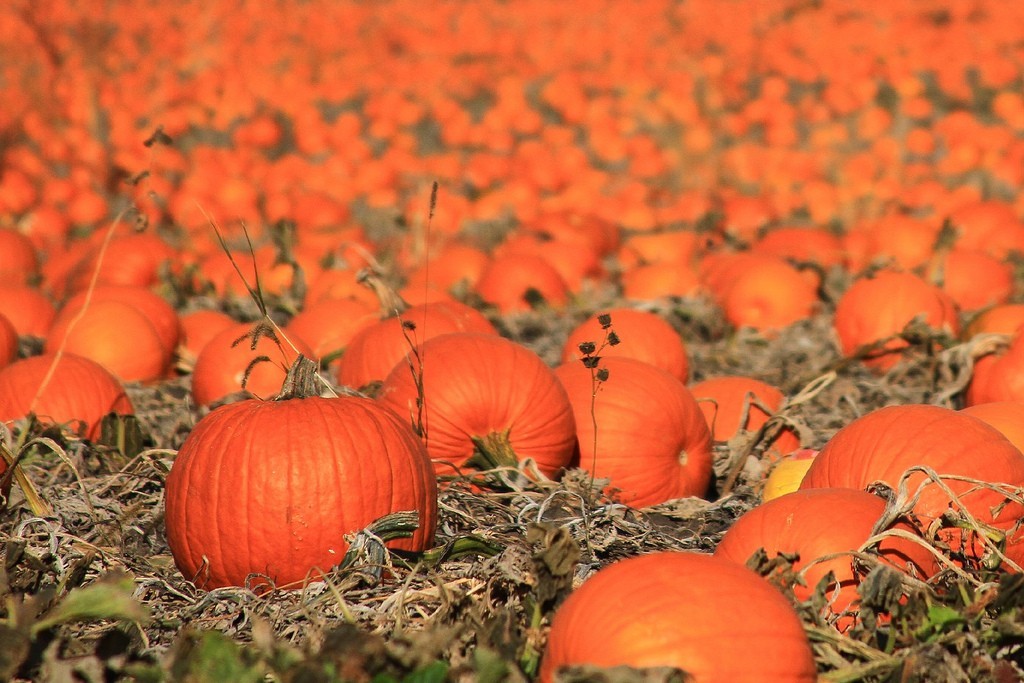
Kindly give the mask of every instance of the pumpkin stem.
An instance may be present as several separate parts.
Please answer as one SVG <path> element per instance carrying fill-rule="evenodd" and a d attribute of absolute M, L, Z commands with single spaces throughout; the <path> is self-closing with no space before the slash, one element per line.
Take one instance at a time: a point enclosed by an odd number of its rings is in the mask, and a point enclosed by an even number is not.
<path fill-rule="evenodd" d="M 289 369 L 280 392 L 272 399 L 277 401 L 320 396 L 319 384 L 318 365 L 312 360 L 299 353 Z"/>
<path fill-rule="evenodd" d="M 484 436 L 472 436 L 471 439 L 477 449 L 474 454 L 468 462 L 485 470 L 494 469 L 501 467 L 517 467 L 519 460 L 509 441 L 510 430 L 505 430 L 501 432 L 494 431 Z"/>
<path fill-rule="evenodd" d="M 390 287 L 377 272 L 370 269 L 362 269 L 357 276 L 357 281 L 371 289 L 378 298 L 381 309 L 381 317 L 385 318 L 402 314 L 409 306 L 395 290 Z"/>

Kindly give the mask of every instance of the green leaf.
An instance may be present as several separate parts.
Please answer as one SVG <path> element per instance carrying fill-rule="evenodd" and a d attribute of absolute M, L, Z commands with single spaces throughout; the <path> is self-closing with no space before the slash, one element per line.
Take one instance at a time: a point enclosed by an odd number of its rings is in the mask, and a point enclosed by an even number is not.
<path fill-rule="evenodd" d="M 74 589 L 62 600 L 39 619 L 31 628 L 34 635 L 60 624 L 76 621 L 84 621 L 109 619 L 136 622 L 145 622 L 148 618 L 148 612 L 144 606 L 133 598 L 134 582 L 130 576 L 119 574 L 110 574 L 89 585 Z"/>

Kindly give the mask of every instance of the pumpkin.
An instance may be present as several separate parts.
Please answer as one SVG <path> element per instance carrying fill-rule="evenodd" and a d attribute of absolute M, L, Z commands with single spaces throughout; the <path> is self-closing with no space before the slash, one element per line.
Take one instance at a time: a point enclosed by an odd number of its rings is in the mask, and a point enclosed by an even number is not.
<path fill-rule="evenodd" d="M 965 393 L 965 401 L 968 406 L 994 402 L 1011 401 L 1024 399 L 1024 348 L 1024 332 L 1019 328 L 1012 336 L 1008 347 L 1002 352 L 983 356 L 975 362 L 972 377 Z"/>
<path fill-rule="evenodd" d="M 417 511 L 420 523 L 412 537 L 388 542 L 395 549 L 421 551 L 433 545 L 437 510 L 436 485 L 430 462 L 420 441 L 403 419 L 371 399 L 351 396 L 323 398 L 310 394 L 310 386 L 270 401 L 241 401 L 220 406 L 199 420 L 182 445 L 166 480 L 166 533 L 174 561 L 182 574 L 202 588 L 246 585 L 247 577 L 255 573 L 278 587 L 295 587 L 340 563 L 349 545 L 346 535 L 363 529 L 383 516 L 400 511 Z"/>
<path fill-rule="evenodd" d="M 467 305 L 454 301 L 444 301 L 409 307 L 397 316 L 389 317 L 370 324 L 354 334 L 338 363 L 337 378 L 340 384 L 355 388 L 361 388 L 383 380 L 397 364 L 405 358 L 412 348 L 437 335 L 455 332 L 475 332 L 496 334 L 494 327 L 480 312 Z"/>
<path fill-rule="evenodd" d="M 354 335 L 364 327 L 378 320 L 371 305 L 352 298 L 338 298 L 328 297 L 307 305 L 289 321 L 285 328 L 286 334 L 294 334 L 308 342 L 317 359 L 339 354 L 349 343 Z"/>
<path fill-rule="evenodd" d="M 234 393 L 244 391 L 250 396 L 261 398 L 271 398 L 280 388 L 290 366 L 299 354 L 312 356 L 312 352 L 304 341 L 298 337 L 278 340 L 262 334 L 257 338 L 254 347 L 252 338 L 253 324 L 234 323 L 213 336 L 197 355 L 192 372 L 192 396 L 197 406 L 206 406 L 223 399 Z"/>
<path fill-rule="evenodd" d="M 715 441 L 727 441 L 744 432 L 756 433 L 781 406 L 786 398 L 777 387 L 752 377 L 742 376 L 722 376 L 705 379 L 690 386 L 690 391 L 697 400 L 710 428 Z M 767 451 L 774 459 L 796 450 L 800 445 L 799 437 L 791 427 L 783 427 L 767 446 Z M 762 405 L 771 412 L 766 412 Z"/>
<path fill-rule="evenodd" d="M 32 240 L 26 235 L 11 228 L 0 228 L 0 281 L 20 285 L 26 284 L 39 271 L 39 258 Z"/>
<path fill-rule="evenodd" d="M 19 349 L 19 341 L 18 334 L 13 324 L 0 312 L 0 368 L 7 366 L 17 358 Z"/>
<path fill-rule="evenodd" d="M 839 592 L 826 610 L 836 616 L 855 609 L 860 575 L 855 571 L 852 556 L 846 555 L 818 562 L 819 558 L 859 550 L 870 537 L 886 506 L 881 498 L 865 491 L 835 488 L 830 489 L 801 489 L 765 502 L 743 514 L 725 533 L 715 551 L 714 555 L 743 565 L 759 549 L 764 548 L 769 558 L 782 553 L 797 554 L 793 569 L 803 571 L 804 585 L 794 584 L 794 594 L 800 601 L 810 598 L 815 587 L 831 571 L 836 580 L 830 583 L 825 593 L 828 598 L 835 588 Z M 884 561 L 901 569 L 921 573 L 935 564 L 927 550 L 909 540 L 890 536 L 879 545 L 878 554 Z M 839 621 L 843 630 L 852 623 L 848 618 Z"/>
<path fill-rule="evenodd" d="M 927 466 L 940 475 L 960 475 L 987 482 L 1024 486 L 1024 455 L 997 430 L 979 419 L 951 409 L 928 405 L 900 405 L 878 409 L 858 418 L 841 429 L 827 442 L 813 462 L 801 483 L 800 489 L 832 487 L 863 489 L 878 480 L 896 489 L 905 470 L 914 466 Z M 980 522 L 1008 532 L 1024 514 L 1024 505 L 1010 504 L 999 507 L 1005 498 L 996 492 L 966 482 L 947 479 L 945 483 L 959 498 L 960 504 Z M 922 492 L 913 510 L 926 526 L 943 515 L 950 508 L 951 500 L 939 487 L 930 484 Z M 938 536 L 955 550 L 976 558 L 985 551 L 972 531 L 949 528 L 941 530 Z M 1007 555 L 1019 563 L 1024 557 L 1024 533 L 1014 533 L 1007 543 Z M 909 491 L 913 493 L 925 479 L 924 473 L 915 473 L 908 478 Z"/>
<path fill-rule="evenodd" d="M 1020 450 L 1024 451 L 1024 400 L 1009 400 L 975 404 L 964 408 L 959 411 L 977 418 L 995 428 Z"/>
<path fill-rule="evenodd" d="M 557 610 L 553 618 L 541 664 L 539 682 L 552 683 L 559 668 L 574 665 L 653 667 L 676 667 L 690 674 L 695 683 L 722 681 L 737 683 L 769 681 L 784 683 L 816 680 L 816 669 L 811 648 L 797 614 L 783 595 L 753 571 L 726 559 L 696 553 L 662 551 L 620 560 L 599 570 L 574 591 Z"/>
<path fill-rule="evenodd" d="M 850 356 L 863 346 L 875 343 L 899 333 L 917 316 L 923 316 L 925 323 L 931 328 L 945 330 L 955 335 L 959 329 L 955 304 L 945 292 L 910 272 L 883 271 L 870 278 L 859 278 L 842 294 L 836 306 L 833 322 L 843 355 Z M 892 367 L 900 360 L 899 351 L 908 347 L 907 341 L 896 338 L 884 343 L 883 351 L 865 359 L 864 364 L 882 372 Z"/>
<path fill-rule="evenodd" d="M 44 346 L 47 353 L 65 351 L 87 357 L 101 364 L 124 382 L 151 382 L 165 377 L 171 366 L 174 347 L 167 348 L 165 341 L 147 316 L 133 305 L 117 300 L 91 301 L 87 307 L 63 309 L 54 321 Z"/>
<path fill-rule="evenodd" d="M 580 467 L 598 478 L 610 478 L 610 488 L 617 490 L 622 502 L 639 508 L 682 497 L 705 495 L 710 484 L 712 463 L 710 432 L 697 402 L 683 383 L 665 371 L 639 360 L 621 357 L 601 358 L 600 368 L 608 372 L 607 379 L 596 384 L 591 370 L 579 362 L 560 365 L 554 371 L 566 390 L 575 416 Z"/>
<path fill-rule="evenodd" d="M 0 314 L 6 317 L 14 326 L 19 336 L 45 338 L 56 315 L 56 308 L 49 298 L 38 288 L 25 285 L 0 284 Z"/>
<path fill-rule="evenodd" d="M 607 345 L 599 352 L 602 357 L 620 356 L 638 359 L 665 370 L 685 383 L 689 372 L 687 352 L 681 336 L 669 323 L 655 313 L 622 307 L 608 309 L 593 315 L 571 331 L 563 348 L 562 363 L 577 361 L 583 357 L 580 347 L 580 343 L 593 342 L 600 346 L 607 333 L 600 320 L 602 315 L 609 315 L 611 326 L 621 343 L 614 345 Z"/>
<path fill-rule="evenodd" d="M 180 315 L 181 333 L 177 353 L 179 364 L 191 369 L 199 352 L 217 333 L 236 324 L 235 320 L 228 314 L 218 310 L 210 309 L 199 309 Z"/>
<path fill-rule="evenodd" d="M 496 335 L 476 333 L 452 333 L 431 338 L 420 346 L 416 357 L 397 364 L 380 387 L 377 397 L 381 402 L 423 429 L 428 452 L 438 474 L 451 474 L 465 467 L 476 453 L 486 466 L 513 466 L 527 458 L 532 459 L 543 474 L 552 479 L 571 461 L 576 443 L 576 425 L 569 399 L 553 371 L 532 350 Z M 418 379 L 422 380 L 423 410 L 418 409 Z"/>
<path fill-rule="evenodd" d="M 980 333 L 993 333 L 1011 335 L 1024 324 L 1024 304 L 1007 303 L 996 305 L 983 311 L 975 316 L 965 328 L 961 338 L 968 339 Z"/>
<path fill-rule="evenodd" d="M 484 266 L 475 285 L 475 290 L 482 300 L 493 305 L 503 314 L 528 312 L 542 303 L 556 309 L 563 307 L 569 300 L 568 285 L 556 269 L 542 256 L 535 254 L 513 253 L 496 256 Z"/>
<path fill-rule="evenodd" d="M 145 316 L 157 332 L 165 349 L 170 353 L 175 350 L 181 339 L 181 323 L 176 311 L 163 297 L 148 289 L 139 286 L 107 284 L 94 287 L 91 291 L 82 291 L 67 300 L 59 311 L 56 324 L 75 314 L 87 305 L 92 305 L 98 302 L 117 301 L 131 305 Z"/>
<path fill-rule="evenodd" d="M 119 380 L 101 365 L 87 358 L 70 353 L 64 353 L 59 356 L 46 354 L 18 360 L 0 370 L 0 421 L 9 424 L 32 413 L 44 422 L 63 425 L 70 424 L 73 432 L 90 439 L 98 437 L 102 418 L 109 413 L 132 414 L 133 407 Z"/>

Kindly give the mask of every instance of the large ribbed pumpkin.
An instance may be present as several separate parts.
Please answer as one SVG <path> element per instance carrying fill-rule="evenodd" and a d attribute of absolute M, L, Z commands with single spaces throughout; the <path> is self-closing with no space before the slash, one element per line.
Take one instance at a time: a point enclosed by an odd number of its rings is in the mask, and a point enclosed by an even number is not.
<path fill-rule="evenodd" d="M 406 357 L 413 346 L 417 346 L 432 337 L 447 333 L 462 332 L 496 333 L 495 328 L 480 312 L 467 305 L 454 301 L 442 301 L 407 307 L 399 316 L 389 317 L 367 325 L 354 334 L 339 361 L 337 379 L 340 384 L 354 388 L 360 388 L 383 380 L 397 363 Z"/>
<path fill-rule="evenodd" d="M 960 412 L 932 405 L 901 405 L 878 409 L 855 420 L 838 431 L 826 444 L 813 462 L 801 484 L 801 489 L 832 487 L 863 489 L 877 480 L 896 488 L 903 473 L 910 467 L 924 464 L 940 475 L 961 475 L 987 482 L 1024 486 L 1024 455 L 999 431 L 979 419 Z M 946 483 L 979 522 L 1007 531 L 1024 515 L 1024 506 L 1013 504 L 1001 506 L 1004 496 L 985 488 L 976 488 L 971 483 L 946 479 Z M 925 524 L 942 516 L 950 506 L 950 499 L 937 485 L 929 485 L 917 500 L 914 511 Z M 939 535 L 955 549 L 960 548 L 973 555 L 983 552 L 980 542 L 971 532 L 947 528 Z M 1007 554 L 1019 563 L 1024 559 L 1024 534 L 1016 532 L 1008 543 Z M 918 473 L 909 478 L 911 493 L 924 480 L 925 475 Z"/>
<path fill-rule="evenodd" d="M 541 472 L 552 478 L 572 460 L 576 441 L 576 425 L 571 405 L 564 389 L 552 370 L 532 350 L 494 334 L 453 333 L 432 338 L 420 346 L 417 361 L 411 366 L 403 360 L 391 371 L 379 390 L 378 399 L 400 415 L 408 416 L 412 424 L 421 423 L 424 429 L 427 448 L 438 474 L 451 474 L 463 468 L 476 453 L 482 454 L 484 464 L 496 466 L 512 466 L 528 458 L 533 460 Z M 415 373 L 422 375 L 424 407 L 421 414 L 417 407 L 418 391 Z"/>
<path fill-rule="evenodd" d="M 64 353 L 59 356 L 48 354 L 21 359 L 0 370 L 0 422 L 10 423 L 33 413 L 43 422 L 69 425 L 73 431 L 87 438 L 95 438 L 99 435 L 101 419 L 108 413 L 132 414 L 133 407 L 121 383 L 116 377 L 97 362 L 71 353 Z"/>
<path fill-rule="evenodd" d="M 860 580 L 854 569 L 852 556 L 844 554 L 859 549 L 872 535 L 873 528 L 885 512 L 885 502 L 879 497 L 865 491 L 835 488 L 831 489 L 803 489 L 779 497 L 753 508 L 741 516 L 725 534 L 714 554 L 742 565 L 761 547 L 771 557 L 781 553 L 794 553 L 798 555 L 793 568 L 804 571 L 805 585 L 794 585 L 796 598 L 803 600 L 809 598 L 817 584 L 831 571 L 835 576 L 835 583 L 830 584 L 827 595 L 838 585 L 839 592 L 830 606 L 832 613 L 839 614 L 851 608 L 858 597 L 856 588 Z M 919 575 L 933 566 L 929 552 L 913 541 L 897 538 L 886 538 L 879 547 L 879 555 L 889 563 L 903 570 L 914 569 Z M 839 555 L 831 560 L 816 561 L 834 554 Z"/>
<path fill-rule="evenodd" d="M 357 532 L 383 516 L 400 511 L 417 511 L 421 522 L 413 537 L 390 542 L 392 548 L 421 551 L 433 544 L 437 510 L 436 485 L 431 464 L 419 439 L 402 418 L 370 399 L 358 397 L 323 398 L 314 396 L 271 401 L 249 400 L 221 406 L 200 420 L 182 445 L 166 481 L 166 526 L 168 543 L 180 572 L 203 588 L 245 584 L 249 574 L 263 575 L 277 586 L 296 586 L 339 563 L 349 546 L 346 535 Z"/>
<path fill-rule="evenodd" d="M 600 346 L 606 332 L 601 321 L 601 316 L 608 316 L 611 326 L 622 343 L 612 346 L 605 346 L 601 352 L 602 357 L 621 356 L 642 360 L 663 369 L 684 382 L 688 380 L 689 370 L 687 352 L 681 336 L 670 324 L 656 313 L 635 309 L 619 307 L 605 310 L 593 315 L 571 331 L 562 350 L 562 363 L 568 363 L 580 360 L 584 355 L 580 350 L 580 343 L 593 342 Z"/>
<path fill-rule="evenodd" d="M 566 389 L 575 415 L 581 467 L 599 478 L 610 478 L 610 488 L 618 490 L 620 501 L 639 508 L 686 496 L 702 496 L 707 492 L 712 472 L 711 435 L 697 402 L 683 383 L 665 371 L 639 360 L 620 357 L 601 358 L 600 368 L 608 371 L 608 378 L 595 388 L 592 371 L 579 362 L 561 365 L 554 371 Z"/>
<path fill-rule="evenodd" d="M 618 561 L 598 571 L 566 599 L 553 618 L 538 680 L 551 683 L 560 667 L 576 665 L 652 667 L 670 666 L 685 670 L 695 683 L 810 682 L 816 680 L 816 669 L 810 646 L 796 612 L 782 594 L 753 571 L 725 559 L 689 552 L 658 552 Z"/>

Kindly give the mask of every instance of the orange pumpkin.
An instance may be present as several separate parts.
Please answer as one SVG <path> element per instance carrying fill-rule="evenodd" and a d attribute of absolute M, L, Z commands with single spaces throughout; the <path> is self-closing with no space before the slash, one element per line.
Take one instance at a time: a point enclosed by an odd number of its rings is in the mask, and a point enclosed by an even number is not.
<path fill-rule="evenodd" d="M 345 535 L 358 532 L 388 513 L 411 510 L 419 513 L 419 525 L 412 537 L 389 542 L 390 547 L 421 552 L 433 544 L 437 511 L 436 484 L 425 450 L 413 432 L 397 415 L 369 399 L 356 397 L 323 398 L 305 394 L 274 401 L 243 401 L 219 407 L 198 422 L 180 448 L 166 482 L 166 537 L 176 564 L 184 576 L 206 589 L 232 585 L 245 586 L 253 573 L 255 587 L 296 588 L 341 562 L 349 545 Z"/>
<path fill-rule="evenodd" d="M 593 342 L 600 346 L 606 332 L 600 320 L 601 315 L 609 316 L 612 329 L 622 343 L 614 345 L 605 345 L 600 352 L 602 357 L 622 356 L 644 361 L 663 369 L 684 382 L 688 379 L 689 370 L 687 352 L 681 336 L 668 322 L 653 312 L 621 307 L 608 309 L 594 314 L 571 331 L 562 351 L 562 363 L 577 361 L 583 357 L 580 347 L 580 343 Z"/>
<path fill-rule="evenodd" d="M 959 412 L 978 418 L 995 428 L 1020 450 L 1024 451 L 1024 400 L 1009 400 L 975 404 L 964 408 Z"/>
<path fill-rule="evenodd" d="M 711 430 L 714 441 L 726 441 L 743 432 L 757 432 L 773 414 L 781 408 L 785 398 L 777 387 L 751 377 L 741 376 L 722 376 L 705 379 L 690 386 L 690 391 L 697 400 Z M 768 451 L 776 458 L 796 450 L 800 445 L 799 437 L 790 427 L 784 427 L 768 446 Z M 771 412 L 766 412 L 762 405 Z"/>
<path fill-rule="evenodd" d="M 115 300 L 89 302 L 88 307 L 75 307 L 62 309 L 55 320 L 46 340 L 44 349 L 51 354 L 60 350 L 84 356 L 99 363 L 125 382 L 137 381 L 150 382 L 165 377 L 171 365 L 173 348 L 168 348 L 165 341 L 147 316 L 131 304 Z"/>
<path fill-rule="evenodd" d="M 696 681 L 811 683 L 817 676 L 812 651 L 798 616 L 784 596 L 751 570 L 725 559 L 689 552 L 655 552 L 618 561 L 599 570 L 570 595 L 554 614 L 538 679 L 542 683 L 552 683 L 559 668 L 574 665 L 651 667 L 670 666 L 684 670 Z"/>
<path fill-rule="evenodd" d="M 32 413 L 44 422 L 63 425 L 71 423 L 73 432 L 90 439 L 98 438 L 101 419 L 110 412 L 133 414 L 133 407 L 122 386 L 115 376 L 95 361 L 70 353 L 64 353 L 59 356 L 46 354 L 19 360 L 0 370 L 0 421 L 9 424 Z"/>
<path fill-rule="evenodd" d="M 930 405 L 900 405 L 878 409 L 858 418 L 841 429 L 827 442 L 813 462 L 801 484 L 800 489 L 835 487 L 862 489 L 878 480 L 896 489 L 906 469 L 920 465 L 927 466 L 940 475 L 960 475 L 988 482 L 1019 486 L 1024 485 L 1024 455 L 997 430 L 979 419 L 957 411 Z M 1008 532 L 1024 514 L 1024 506 L 1012 504 L 999 507 L 1005 498 L 996 492 L 963 481 L 945 480 L 946 484 L 978 521 Z M 926 526 L 946 513 L 951 504 L 950 498 L 937 486 L 929 485 L 923 490 L 914 507 L 914 512 Z M 985 550 L 973 532 L 958 528 L 946 528 L 939 532 L 939 537 L 968 558 L 976 558 Z M 1007 541 L 1006 554 L 1019 563 L 1024 559 L 1024 533 L 1016 532 Z M 914 492 L 925 479 L 925 474 L 915 473 L 908 478 L 909 491 Z"/>
<path fill-rule="evenodd" d="M 622 357 L 610 357 L 600 360 L 600 368 L 608 371 L 608 378 L 596 385 L 591 371 L 580 362 L 560 365 L 555 371 L 567 392 L 575 414 L 580 466 L 596 477 L 610 479 L 610 488 L 618 491 L 622 502 L 639 508 L 682 497 L 706 495 L 711 479 L 711 435 L 697 402 L 683 383 L 665 371 L 639 360 Z"/>
<path fill-rule="evenodd" d="M 916 317 L 923 316 L 924 322 L 932 328 L 957 334 L 959 326 L 955 304 L 946 293 L 911 272 L 883 271 L 873 277 L 857 279 L 843 294 L 837 304 L 833 321 L 843 355 L 849 356 L 862 347 L 882 340 L 899 333 Z M 864 360 L 865 364 L 878 370 L 886 370 L 894 366 L 900 359 L 899 351 L 907 347 L 909 342 L 899 339 L 892 339 L 885 343 L 882 350 Z"/>
<path fill-rule="evenodd" d="M 4 315 L 13 324 L 19 335 L 40 338 L 45 338 L 56 315 L 56 308 L 49 298 L 38 288 L 24 285 L 0 284 L 0 315 Z"/>
<path fill-rule="evenodd" d="M 424 304 L 407 308 L 399 316 L 389 317 L 367 325 L 352 336 L 346 349 L 339 361 L 337 378 L 340 384 L 355 388 L 361 388 L 383 380 L 397 363 L 407 356 L 412 348 L 435 336 L 455 332 L 475 332 L 496 334 L 494 327 L 481 313 L 469 306 L 455 301 L 443 301 Z"/>
<path fill-rule="evenodd" d="M 289 337 L 291 344 L 282 338 L 279 343 L 267 336 L 259 336 L 253 349 L 252 337 L 248 337 L 254 326 L 246 323 L 235 323 L 213 336 L 198 354 L 192 373 L 192 396 L 197 406 L 205 406 L 244 390 L 248 395 L 266 399 L 273 397 L 280 391 L 288 369 L 294 361 L 297 354 L 292 344 L 297 348 L 298 352 L 308 357 L 313 357 L 312 351 L 304 341 L 296 337 Z"/>
<path fill-rule="evenodd" d="M 978 359 L 975 363 L 972 377 L 965 394 L 967 406 L 993 402 L 1024 399 L 1024 327 L 1017 330 L 1011 338 L 1009 346 L 1002 352 L 986 355 Z"/>
<path fill-rule="evenodd" d="M 502 314 L 526 312 L 543 303 L 553 308 L 562 308 L 569 300 L 569 290 L 565 281 L 555 268 L 542 257 L 535 254 L 509 253 L 492 258 L 483 269 L 474 289 L 484 301 L 495 306 Z"/>
<path fill-rule="evenodd" d="M 849 554 L 818 562 L 826 556 L 858 550 L 873 534 L 873 529 L 886 508 L 882 499 L 868 492 L 850 489 L 826 489 L 801 489 L 765 502 L 742 515 L 725 533 L 715 551 L 714 555 L 743 565 L 759 549 L 763 548 L 770 558 L 780 553 L 797 554 L 793 569 L 802 570 L 804 583 L 794 585 L 794 593 L 798 600 L 808 600 L 817 584 L 833 571 L 835 579 L 826 590 L 826 597 L 837 587 L 839 592 L 826 610 L 834 616 L 856 610 L 860 579 Z M 919 574 L 933 567 L 934 563 L 928 551 L 912 541 L 891 537 L 880 544 L 878 554 L 886 562 L 906 571 L 911 570 Z M 838 622 L 842 631 L 852 623 L 848 618 Z"/>
<path fill-rule="evenodd" d="M 574 454 L 576 427 L 568 397 L 552 370 L 533 352 L 525 347 L 493 334 L 469 333 L 452 333 L 433 337 L 420 345 L 416 357 L 396 365 L 379 388 L 378 400 L 422 429 L 428 452 L 439 475 L 459 472 L 479 452 L 486 467 L 513 466 L 529 457 L 544 475 L 552 479 L 568 465 Z M 420 380 L 422 384 L 422 411 L 418 405 Z"/>

